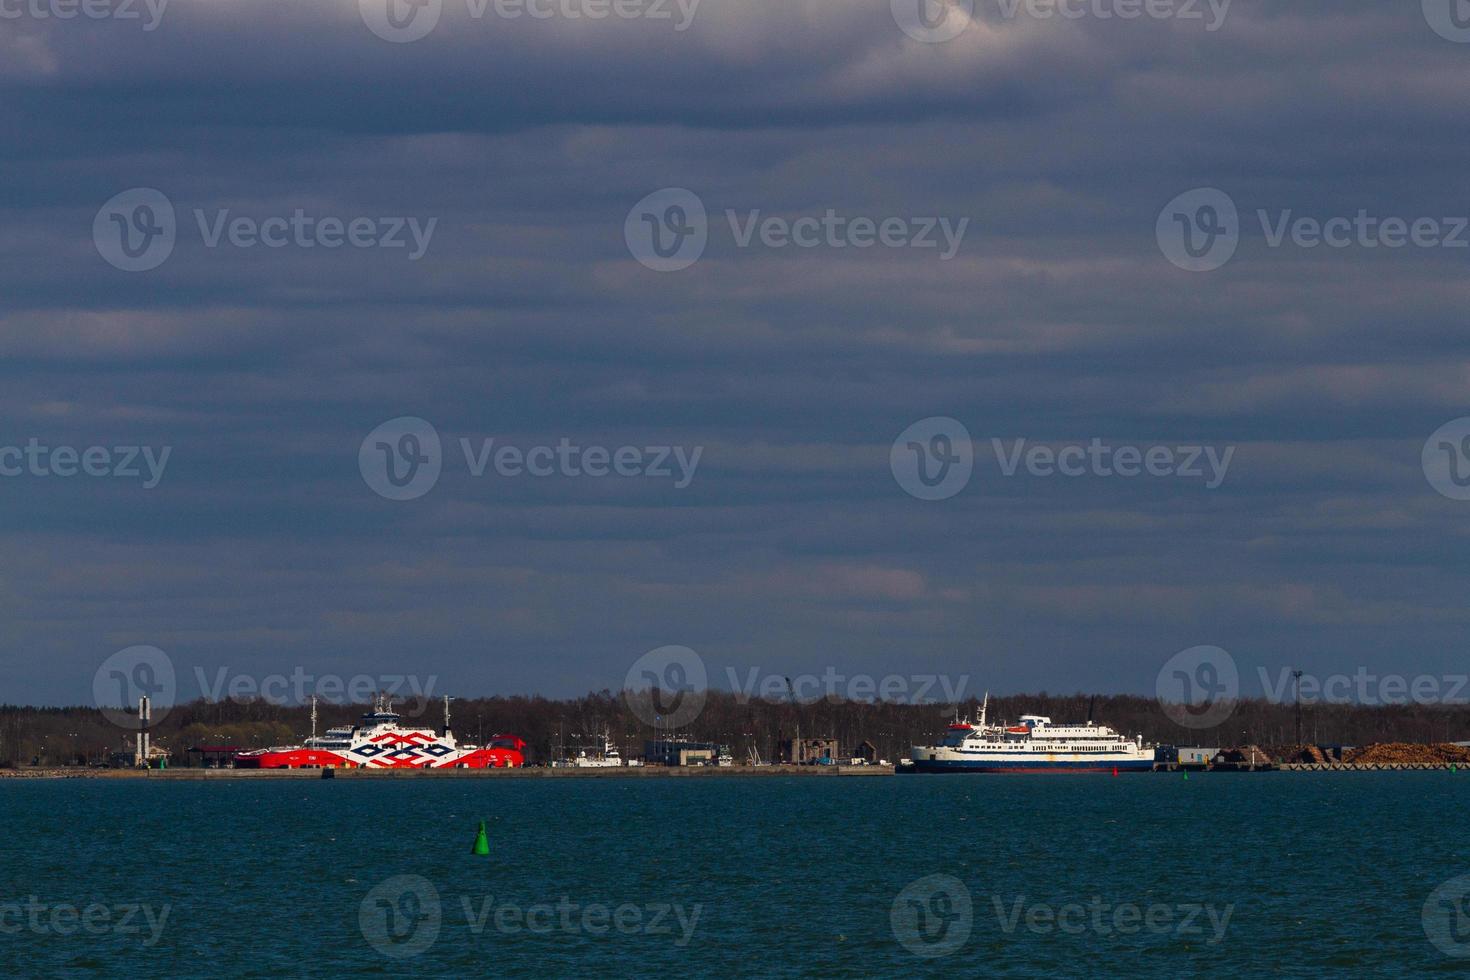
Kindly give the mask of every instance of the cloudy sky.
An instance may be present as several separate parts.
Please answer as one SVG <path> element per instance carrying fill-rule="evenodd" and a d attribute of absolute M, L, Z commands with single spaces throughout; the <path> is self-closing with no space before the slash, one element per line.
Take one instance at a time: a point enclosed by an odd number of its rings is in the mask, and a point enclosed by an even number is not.
<path fill-rule="evenodd" d="M 1469 506 L 1453 477 L 1470 470 L 1470 428 L 1430 435 L 1470 412 L 1470 178 L 1470 13 L 1433 0 L 1158 0 L 1140 16 L 1128 0 L 925 7 L 899 0 L 621 0 L 548 0 L 535 6 L 393 0 L 264 0 L 94 0 L 88 17 L 55 0 L 0 1 L 0 448 L 0 638 L 0 702 L 88 702 L 99 663 L 136 643 L 166 650 L 188 698 L 202 675 L 413 673 L 457 695 L 616 689 L 640 654 L 670 643 L 699 651 L 717 687 L 737 673 L 968 676 L 971 689 L 1151 692 L 1167 659 L 1200 643 L 1231 651 L 1252 694 L 1259 668 L 1444 675 L 1464 671 Z M 1094 445 L 1158 453 L 1135 477 L 1071 454 L 1074 477 L 1009 454 Z M 588 475 L 568 449 L 544 477 L 514 468 L 515 455 L 560 445 L 623 454 L 627 474 Z M 919 463 L 954 477 L 933 492 L 914 479 Z M 1334 220 L 1338 237 L 1313 246 L 1312 224 Z"/>

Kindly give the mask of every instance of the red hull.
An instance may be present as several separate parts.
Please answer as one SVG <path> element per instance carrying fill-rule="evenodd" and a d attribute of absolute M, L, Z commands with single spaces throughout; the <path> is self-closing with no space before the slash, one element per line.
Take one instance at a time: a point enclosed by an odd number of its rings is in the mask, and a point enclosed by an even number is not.
<path fill-rule="evenodd" d="M 398 762 L 383 760 L 372 760 L 365 763 L 350 762 L 334 752 L 302 748 L 298 749 L 236 755 L 235 768 L 250 769 L 340 768 L 403 769 L 461 768 L 479 769 L 488 768 L 518 768 L 524 765 L 524 755 L 519 751 L 502 748 L 487 748 L 468 753 L 450 763 L 436 766 L 428 763 Z"/>

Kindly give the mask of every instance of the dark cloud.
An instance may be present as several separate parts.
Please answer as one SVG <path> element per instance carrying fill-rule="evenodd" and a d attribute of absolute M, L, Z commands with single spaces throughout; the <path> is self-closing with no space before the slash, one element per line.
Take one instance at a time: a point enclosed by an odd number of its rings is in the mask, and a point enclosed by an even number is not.
<path fill-rule="evenodd" d="M 461 0 L 423 41 L 391 45 L 368 31 L 355 5 L 173 0 L 155 32 L 124 22 L 0 20 L 0 445 L 171 445 L 174 454 L 156 490 L 115 478 L 0 478 L 2 701 L 84 701 L 102 658 L 133 642 L 165 647 L 193 685 L 193 670 L 437 673 L 446 691 L 570 693 L 619 683 L 634 657 L 668 642 L 700 649 L 713 669 L 970 674 L 981 687 L 1151 691 L 1159 664 L 1188 645 L 1219 643 L 1244 664 L 1438 672 L 1459 662 L 1465 504 L 1435 494 L 1419 465 L 1425 438 L 1466 410 L 1468 249 L 1272 248 L 1254 215 L 1446 217 L 1470 213 L 1463 165 L 1470 47 L 1440 38 L 1412 2 L 1235 3 L 1217 32 L 1184 21 L 1006 20 L 996 0 L 976 0 L 977 19 L 953 42 L 923 45 L 899 30 L 886 4 L 702 2 L 686 32 L 665 23 L 467 20 Z M 989 441 L 1236 446 L 1227 481 L 1214 491 L 1193 480 L 1001 476 Z M 704 446 L 695 480 L 471 477 L 459 438 L 517 445 Z M 970 220 L 953 260 L 922 249 L 738 247 L 724 212 Z M 206 247 L 193 212 L 438 220 L 423 259 L 392 249 Z M 903 493 L 888 470 L 891 440 L 914 421 L 939 414 L 962 420 L 977 440 L 976 475 L 956 498 L 924 503 Z M 358 446 L 380 422 L 407 414 L 431 420 L 446 443 L 445 473 L 427 497 L 397 504 L 375 495 L 358 471 Z M 1176 270 L 1159 250 L 1154 222 L 1169 199 L 1200 185 L 1226 190 L 1245 218 L 1238 254 L 1210 274 Z M 628 209 L 651 190 L 690 187 L 710 211 L 709 247 L 690 269 L 661 275 L 634 262 L 622 237 Z M 178 211 L 179 242 L 159 269 L 129 274 L 104 263 L 90 236 L 101 204 L 128 187 L 157 187 Z"/>

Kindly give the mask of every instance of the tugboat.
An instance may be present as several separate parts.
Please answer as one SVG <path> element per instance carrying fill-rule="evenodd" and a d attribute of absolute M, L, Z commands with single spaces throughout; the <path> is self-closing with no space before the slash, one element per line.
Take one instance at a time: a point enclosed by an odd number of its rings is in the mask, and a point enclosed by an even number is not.
<path fill-rule="evenodd" d="M 1144 745 L 1141 737 L 1127 738 L 1109 727 L 1096 724 L 1090 719 L 1083 725 L 1054 725 L 1048 716 L 1022 715 L 1018 724 L 987 724 L 988 692 L 977 725 L 956 719 L 939 745 L 913 745 L 910 759 L 896 767 L 899 773 L 980 773 L 1125 772 L 1152 771 L 1155 759 L 1155 747 Z"/>
<path fill-rule="evenodd" d="M 441 731 L 428 727 L 404 725 L 390 700 L 376 697 L 373 711 L 364 714 L 357 725 L 329 728 L 323 736 L 316 736 L 316 698 L 312 702 L 312 734 L 303 745 L 277 747 L 240 752 L 233 757 L 235 768 L 517 768 L 523 766 L 526 743 L 514 735 L 496 734 L 487 746 L 459 745 L 449 725 L 449 697 L 444 697 L 444 725 Z"/>

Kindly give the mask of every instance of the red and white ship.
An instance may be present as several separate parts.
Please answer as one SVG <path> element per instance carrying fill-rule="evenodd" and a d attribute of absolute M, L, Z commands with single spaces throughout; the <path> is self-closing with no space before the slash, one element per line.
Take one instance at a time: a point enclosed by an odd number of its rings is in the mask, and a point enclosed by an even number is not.
<path fill-rule="evenodd" d="M 523 766 L 526 742 L 513 735 L 495 734 L 486 746 L 458 743 L 449 725 L 449 699 L 445 697 L 445 723 L 442 729 L 404 725 L 389 700 L 377 699 L 373 711 L 363 715 L 357 725 L 330 728 L 320 737 L 315 735 L 315 703 L 313 699 L 313 735 L 301 746 L 286 746 L 240 752 L 234 756 L 235 768 L 514 768 Z"/>

